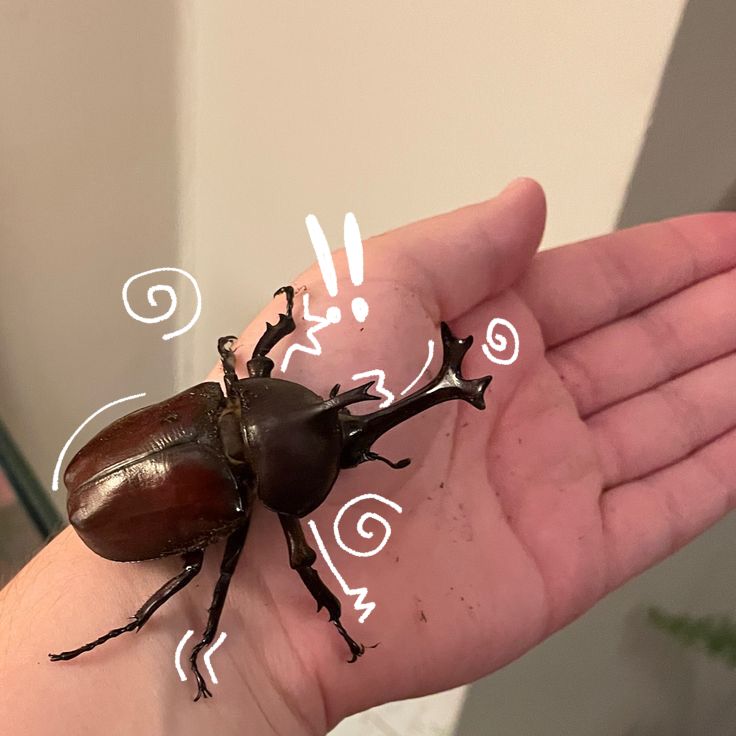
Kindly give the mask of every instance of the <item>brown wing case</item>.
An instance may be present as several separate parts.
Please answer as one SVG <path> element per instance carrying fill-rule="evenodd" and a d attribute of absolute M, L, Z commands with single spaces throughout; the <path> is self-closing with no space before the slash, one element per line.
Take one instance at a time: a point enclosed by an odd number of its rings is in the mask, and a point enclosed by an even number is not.
<path fill-rule="evenodd" d="M 142 560 L 172 554 L 206 544 L 242 523 L 244 515 L 243 499 L 222 449 L 217 421 L 225 400 L 218 383 L 209 382 L 198 385 L 167 400 L 132 413 L 118 420 L 96 435 L 70 462 L 64 477 L 69 492 L 67 504 L 70 522 L 87 546 L 105 558 L 118 561 Z M 162 546 L 162 529 L 166 537 Z"/>

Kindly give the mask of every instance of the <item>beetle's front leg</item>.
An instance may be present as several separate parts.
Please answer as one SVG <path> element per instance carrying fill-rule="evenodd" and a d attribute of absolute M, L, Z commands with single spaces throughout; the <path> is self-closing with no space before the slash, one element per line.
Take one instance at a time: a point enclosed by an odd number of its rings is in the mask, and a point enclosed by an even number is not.
<path fill-rule="evenodd" d="M 348 662 L 353 662 L 364 653 L 365 647 L 352 639 L 347 632 L 340 621 L 341 611 L 341 604 L 337 598 L 324 583 L 312 566 L 316 559 L 316 554 L 307 542 L 298 517 L 286 514 L 278 514 L 287 541 L 291 568 L 297 571 L 305 585 L 317 603 L 317 611 L 326 608 L 329 614 L 329 619 L 336 627 L 338 631 L 349 647 L 352 657 Z"/>
<path fill-rule="evenodd" d="M 232 335 L 219 338 L 218 343 L 218 352 L 220 356 L 223 369 L 226 393 L 229 398 L 233 396 L 232 386 L 238 379 L 235 369 L 236 362 L 235 358 L 235 354 L 232 347 L 238 338 Z"/>
<path fill-rule="evenodd" d="M 192 650 L 189 660 L 198 688 L 195 702 L 202 696 L 211 698 L 212 694 L 208 689 L 198 667 L 197 660 L 200 651 L 212 642 L 216 633 L 226 598 L 231 578 L 235 570 L 247 536 L 249 522 L 247 522 L 228 537 L 220 569 L 220 575 L 215 587 L 206 627 L 202 637 Z"/>
<path fill-rule="evenodd" d="M 279 321 L 274 325 L 267 323 L 265 332 L 260 338 L 253 351 L 251 359 L 246 363 L 250 377 L 269 377 L 274 364 L 272 360 L 267 357 L 268 352 L 282 339 L 295 330 L 296 326 L 292 314 L 294 295 L 294 287 L 286 285 L 280 288 L 274 293 L 274 297 L 282 293 L 286 294 L 287 306 L 287 314 L 279 314 Z"/>

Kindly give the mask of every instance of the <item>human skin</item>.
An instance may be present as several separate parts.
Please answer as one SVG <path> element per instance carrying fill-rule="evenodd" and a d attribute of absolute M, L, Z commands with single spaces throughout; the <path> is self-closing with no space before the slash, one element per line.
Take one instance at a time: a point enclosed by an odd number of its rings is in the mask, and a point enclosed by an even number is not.
<path fill-rule="evenodd" d="M 439 321 L 447 321 L 456 335 L 476 338 L 462 365 L 466 378 L 494 374 L 483 412 L 457 401 L 443 404 L 389 432 L 373 448 L 393 460 L 411 456 L 413 463 L 401 471 L 376 462 L 343 471 L 329 499 L 312 515 L 342 576 L 354 587 L 366 586 L 376 609 L 363 625 L 322 560 L 315 563 L 324 580 L 343 600 L 343 622 L 353 637 L 374 648 L 350 666 L 346 646 L 289 567 L 283 534 L 273 513 L 259 506 L 220 624 L 229 637 L 213 658 L 219 681 L 213 699 L 192 704 L 193 682 L 180 683 L 173 666 L 173 649 L 187 629 L 202 630 L 223 544 L 209 548 L 205 570 L 135 635 L 128 634 L 70 662 L 49 663 L 45 653 L 73 648 L 122 623 L 181 563 L 173 558 L 126 566 L 98 558 L 66 529 L 0 593 L 0 712 L 20 734 L 198 734 L 321 735 L 345 716 L 383 702 L 430 693 L 472 681 L 507 664 L 594 605 L 600 598 L 691 540 L 733 508 L 736 481 L 736 214 L 717 213 L 689 216 L 630 229 L 535 255 L 545 218 L 544 196 L 536 183 L 523 178 L 494 199 L 380 235 L 365 242 L 365 282 L 351 287 L 343 252 L 336 256 L 340 296 L 328 297 L 316 266 L 292 282 L 309 290 L 311 314 L 323 315 L 333 303 L 341 307 L 342 321 L 320 332 L 321 356 L 294 353 L 285 375 L 277 369 L 288 345 L 306 340 L 299 291 L 295 311 L 297 331 L 274 350 L 275 376 L 303 383 L 325 396 L 335 382 L 349 388 L 355 373 L 381 368 L 395 394 L 412 381 L 424 363 L 429 338 L 439 342 Z M 332 520 L 344 502 L 365 491 L 379 493 L 403 506 L 402 514 L 371 505 L 391 522 L 393 533 L 385 549 L 375 557 L 355 558 L 339 550 L 331 537 Z M 480 348 L 492 317 L 510 319 L 520 334 L 519 360 L 507 367 L 490 363 Z M 240 335 L 237 353 L 240 376 L 253 345 L 284 304 L 280 296 Z M 349 308 L 354 295 L 365 298 L 371 310 L 364 324 L 355 322 Z M 343 530 L 347 542 L 358 548 L 355 536 Z"/>

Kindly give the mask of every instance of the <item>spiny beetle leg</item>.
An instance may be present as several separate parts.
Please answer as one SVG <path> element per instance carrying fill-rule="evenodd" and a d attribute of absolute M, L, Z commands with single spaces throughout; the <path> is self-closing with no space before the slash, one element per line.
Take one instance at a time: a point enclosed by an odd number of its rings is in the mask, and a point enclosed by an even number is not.
<path fill-rule="evenodd" d="M 93 641 L 77 649 L 57 654 L 49 654 L 50 661 L 69 660 L 83 653 L 91 650 L 101 644 L 124 633 L 140 630 L 158 608 L 189 583 L 201 570 L 204 552 L 199 548 L 184 555 L 184 569 L 177 575 L 170 580 L 148 599 L 132 618 L 129 624 L 115 629 Z"/>
<path fill-rule="evenodd" d="M 249 521 L 228 537 L 220 569 L 220 574 L 215 587 L 206 627 L 202 637 L 192 650 L 189 659 L 190 664 L 197 683 L 197 694 L 193 701 L 198 701 L 200 697 L 212 697 L 199 670 L 197 660 L 200 651 L 211 643 L 215 637 L 226 598 L 231 578 L 235 570 L 247 536 Z"/>
<path fill-rule="evenodd" d="M 274 325 L 266 322 L 266 329 L 256 345 L 251 358 L 247 364 L 248 371 L 250 377 L 269 377 L 274 364 L 267 356 L 271 349 L 282 339 L 295 330 L 296 326 L 292 315 L 294 296 L 294 288 L 288 285 L 280 288 L 274 293 L 274 297 L 282 293 L 286 294 L 287 306 L 287 314 L 280 314 L 278 322 Z"/>
<path fill-rule="evenodd" d="M 457 399 L 465 401 L 479 409 L 485 409 L 484 393 L 491 380 L 491 376 L 474 379 L 465 379 L 461 372 L 462 359 L 472 344 L 472 336 L 463 339 L 454 337 L 447 324 L 443 322 L 441 328 L 443 347 L 443 363 L 437 375 L 427 385 L 389 406 L 371 413 L 357 416 L 344 411 L 340 416 L 344 441 L 341 468 L 353 467 L 363 461 L 372 444 L 382 435 L 404 421 L 442 402 Z"/>
<path fill-rule="evenodd" d="M 235 369 L 235 355 L 232 346 L 238 338 L 234 336 L 225 336 L 218 339 L 218 352 L 220 356 L 224 374 L 224 379 L 227 396 L 233 396 L 232 386 L 238 379 Z"/>
<path fill-rule="evenodd" d="M 349 647 L 352 656 L 349 662 L 355 662 L 365 651 L 365 647 L 354 640 L 349 635 L 340 621 L 341 611 L 341 604 L 337 598 L 324 583 L 312 566 L 316 559 L 316 554 L 307 542 L 299 518 L 286 514 L 278 514 L 287 541 L 291 568 L 297 571 L 305 585 L 317 603 L 317 611 L 324 607 L 328 612 L 329 618 Z"/>

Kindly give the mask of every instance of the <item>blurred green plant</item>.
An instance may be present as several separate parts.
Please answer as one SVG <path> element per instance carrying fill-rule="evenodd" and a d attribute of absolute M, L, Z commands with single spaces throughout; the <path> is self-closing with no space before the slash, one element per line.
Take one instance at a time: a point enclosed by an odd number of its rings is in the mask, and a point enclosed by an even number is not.
<path fill-rule="evenodd" d="M 680 643 L 686 646 L 700 646 L 712 657 L 724 660 L 730 667 L 736 667 L 736 621 L 727 615 L 694 617 L 686 614 L 671 614 L 657 607 L 651 607 L 648 612 L 649 621 L 656 627 L 676 638 Z"/>

